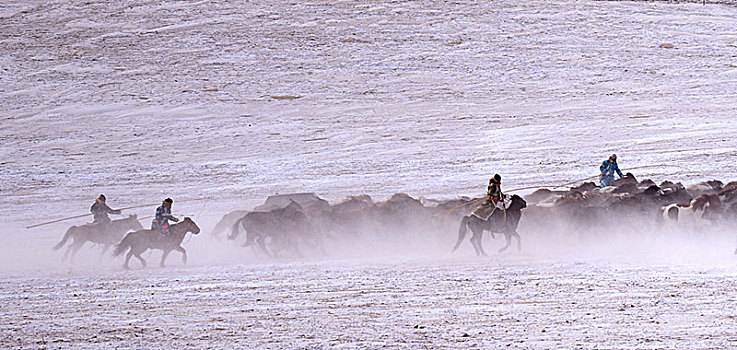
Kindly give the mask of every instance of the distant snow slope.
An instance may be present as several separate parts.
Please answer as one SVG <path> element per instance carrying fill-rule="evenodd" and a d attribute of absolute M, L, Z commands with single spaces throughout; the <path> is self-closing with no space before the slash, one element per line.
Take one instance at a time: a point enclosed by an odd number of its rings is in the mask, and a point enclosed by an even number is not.
<path fill-rule="evenodd" d="M 378 235 L 325 237 L 327 252 L 316 259 L 269 260 L 233 242 L 209 235 L 213 223 L 230 210 L 251 209 L 273 193 L 314 192 L 331 201 L 365 193 L 381 201 L 396 192 L 439 198 L 482 195 L 490 175 L 502 173 L 505 191 L 533 185 L 552 186 L 598 175 L 598 166 L 612 151 L 618 153 L 621 168 L 643 178 L 691 183 L 707 179 L 737 180 L 737 97 L 737 6 L 694 3 L 500 0 L 408 1 L 301 1 L 1 0 L 0 5 L 0 308 L 0 348 L 280 348 L 407 349 L 527 348 L 708 349 L 736 347 L 735 310 L 734 227 L 711 232 L 620 230 L 550 234 L 547 222 L 534 222 L 538 232 L 522 231 L 524 252 L 474 259 L 468 242 L 451 256 L 457 228 L 445 236 L 388 232 Z M 152 204 L 134 211 L 145 225 L 161 198 L 174 197 L 174 214 L 194 216 L 203 233 L 184 239 L 190 264 L 183 268 L 179 252 L 168 257 L 169 268 L 157 268 L 160 252 L 143 254 L 152 267 L 122 272 L 122 263 L 85 246 L 73 264 L 60 263 L 62 252 L 50 250 L 69 226 L 89 221 L 87 217 L 26 230 L 27 225 L 84 213 L 101 192 L 113 208 Z M 501 239 L 483 238 L 490 252 L 498 250 Z"/>
<path fill-rule="evenodd" d="M 315 192 L 333 200 L 364 192 L 381 199 L 395 192 L 440 197 L 482 194 L 486 180 L 494 171 L 503 174 L 506 189 L 532 185 L 554 185 L 598 174 L 597 165 L 614 151 L 619 154 L 622 169 L 647 165 L 660 165 L 635 171 L 637 176 L 692 182 L 708 179 L 737 180 L 734 113 L 737 108 L 737 8 L 723 5 L 580 1 L 341 2 L 225 1 L 181 2 L 115 1 L 4 1 L 0 6 L 0 201 L 4 218 L 19 224 L 83 213 L 99 193 L 105 193 L 115 206 L 145 204 L 172 195 L 181 209 L 219 215 L 229 210 L 256 205 L 272 193 Z"/>

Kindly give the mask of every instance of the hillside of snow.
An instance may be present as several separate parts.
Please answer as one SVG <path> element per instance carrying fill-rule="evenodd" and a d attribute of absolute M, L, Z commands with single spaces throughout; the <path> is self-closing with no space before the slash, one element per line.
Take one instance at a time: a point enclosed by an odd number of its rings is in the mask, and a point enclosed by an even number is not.
<path fill-rule="evenodd" d="M 730 4 L 582 1 L 177 1 L 71 1 L 7 0 L 0 5 L 0 238 L 0 348 L 206 348 L 382 348 L 730 348 L 737 344 L 737 335 L 727 325 L 734 321 L 734 232 L 729 229 L 719 236 L 640 237 L 627 232 L 613 242 L 548 241 L 532 234 L 523 253 L 475 260 L 469 246 L 452 256 L 449 251 L 457 232 L 448 232 L 448 249 L 431 242 L 378 244 L 358 243 L 325 258 L 274 262 L 208 233 L 223 215 L 235 209 L 252 209 L 270 195 L 312 191 L 333 203 L 351 195 L 368 194 L 380 202 L 398 191 L 418 197 L 446 199 L 484 194 L 489 176 L 500 172 L 506 190 L 534 186 L 552 187 L 597 176 L 599 164 L 614 152 L 623 171 L 656 181 L 737 180 L 737 98 L 737 7 Z M 149 217 L 163 197 L 173 197 L 175 214 L 193 216 L 204 232 L 185 241 L 191 264 L 183 268 L 175 252 L 168 263 L 176 267 L 120 272 L 122 263 L 85 247 L 76 266 L 60 263 L 62 253 L 50 250 L 69 226 L 90 222 L 88 217 L 27 229 L 28 225 L 84 214 L 101 192 L 113 208 L 152 204 L 123 213 Z M 160 252 L 145 255 L 156 265 Z"/>

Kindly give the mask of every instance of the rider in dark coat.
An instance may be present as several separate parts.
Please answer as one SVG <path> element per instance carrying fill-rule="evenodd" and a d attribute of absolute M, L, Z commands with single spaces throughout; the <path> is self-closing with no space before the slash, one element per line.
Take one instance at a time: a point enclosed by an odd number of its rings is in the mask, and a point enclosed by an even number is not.
<path fill-rule="evenodd" d="M 487 201 L 496 202 L 500 202 L 504 200 L 504 196 L 501 190 L 501 177 L 499 174 L 495 174 L 489 181 L 489 184 L 487 188 Z"/>
<path fill-rule="evenodd" d="M 93 215 L 93 224 L 103 224 L 106 228 L 110 228 L 111 220 L 107 214 L 121 214 L 121 210 L 115 210 L 110 208 L 106 203 L 106 198 L 102 193 L 95 201 L 95 203 L 91 206 L 90 210 Z"/>
<path fill-rule="evenodd" d="M 489 184 L 487 188 L 487 197 L 485 202 L 472 213 L 483 220 L 488 219 L 494 212 L 498 208 L 505 210 L 504 205 L 504 200 L 505 196 L 501 190 L 501 175 L 496 174 L 489 180 Z"/>
<path fill-rule="evenodd" d="M 161 206 L 157 207 L 155 216 L 152 222 L 151 230 L 160 230 L 161 234 L 165 236 L 169 234 L 169 226 L 168 219 L 178 223 L 179 220 L 171 214 L 171 208 L 173 201 L 171 198 L 166 198 L 163 202 Z"/>

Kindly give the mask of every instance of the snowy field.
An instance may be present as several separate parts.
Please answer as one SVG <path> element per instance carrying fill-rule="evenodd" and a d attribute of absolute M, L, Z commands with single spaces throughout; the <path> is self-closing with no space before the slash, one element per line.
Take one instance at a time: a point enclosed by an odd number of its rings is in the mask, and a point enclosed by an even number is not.
<path fill-rule="evenodd" d="M 298 264 L 260 264 L 220 267 L 153 269 L 132 277 L 131 273 L 91 270 L 86 274 L 68 276 L 7 278 L 2 281 L 2 348 L 242 348 L 396 348 L 413 349 L 524 348 L 543 349 L 562 348 L 635 349 L 694 348 L 701 349 L 734 348 L 737 341 L 734 325 L 737 311 L 727 306 L 736 304 L 734 266 L 655 266 L 602 262 L 564 262 L 527 257 L 506 257 L 482 261 L 474 259 L 441 262 L 402 259 L 368 262 L 347 261 Z"/>
<path fill-rule="evenodd" d="M 598 164 L 615 151 L 622 169 L 643 178 L 691 183 L 708 179 L 737 180 L 737 98 L 737 7 L 730 4 L 574 1 L 252 1 L 6 1 L 0 4 L 0 239 L 0 348 L 567 348 L 708 349 L 737 347 L 735 230 L 728 227 L 713 235 L 693 235 L 689 232 L 616 232 L 581 242 L 582 232 L 550 238 L 537 222 L 523 224 L 524 251 L 476 259 L 468 243 L 451 255 L 456 233 L 409 242 L 375 240 L 332 242 L 330 255 L 296 260 L 269 260 L 210 233 L 216 222 L 228 211 L 252 208 L 276 193 L 313 192 L 333 202 L 365 192 L 379 202 L 400 191 L 416 197 L 447 199 L 482 195 L 490 174 L 502 173 L 505 189 L 557 185 L 598 175 Z M 123 212 L 148 217 L 163 197 L 174 197 L 174 214 L 192 216 L 204 232 L 184 240 L 191 260 L 183 267 L 176 252 L 168 259 L 169 269 L 155 267 L 160 253 L 146 254 L 150 268 L 122 272 L 122 262 L 85 247 L 73 267 L 61 262 L 61 252 L 51 250 L 69 226 L 89 221 L 84 218 L 28 229 L 28 225 L 85 213 L 101 192 L 113 208 L 148 204 L 152 206 Z M 493 252 L 500 242 L 485 240 Z"/>

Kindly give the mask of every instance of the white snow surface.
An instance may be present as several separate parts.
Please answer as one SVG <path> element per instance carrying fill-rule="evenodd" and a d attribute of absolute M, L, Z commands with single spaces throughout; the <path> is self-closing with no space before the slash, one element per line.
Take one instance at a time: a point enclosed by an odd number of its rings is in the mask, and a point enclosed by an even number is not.
<path fill-rule="evenodd" d="M 58 1 L 4 0 L 0 7 L 0 239 L 0 348 L 363 348 L 702 349 L 737 348 L 734 231 L 730 226 L 713 235 L 696 232 L 617 232 L 616 227 L 605 227 L 592 239 L 587 231 L 547 237 L 543 222 L 522 224 L 523 251 L 476 259 L 467 243 L 455 254 L 449 253 L 458 231 L 437 238 L 415 233 L 387 241 L 369 240 L 333 243 L 327 256 L 273 261 L 209 233 L 221 216 L 235 209 L 251 209 L 275 193 L 314 192 L 333 202 L 365 192 L 379 202 L 400 191 L 418 197 L 449 199 L 483 194 L 490 174 L 502 173 L 505 189 L 557 185 L 597 175 L 600 162 L 617 152 L 621 169 L 655 181 L 737 180 L 737 118 L 737 7 L 730 4 L 580 1 L 142 1 Z M 122 271 L 121 262 L 84 247 L 74 266 L 61 263 L 61 253 L 51 250 L 68 226 L 89 221 L 88 217 L 27 229 L 28 225 L 85 213 L 101 192 L 113 208 L 153 203 L 151 207 L 125 211 L 148 217 L 163 197 L 173 197 L 175 214 L 192 216 L 204 231 L 184 241 L 191 260 L 184 266 L 175 251 L 167 262 L 172 267 Z M 144 255 L 156 267 L 160 252 Z M 484 239 L 494 252 L 500 242 Z"/>

